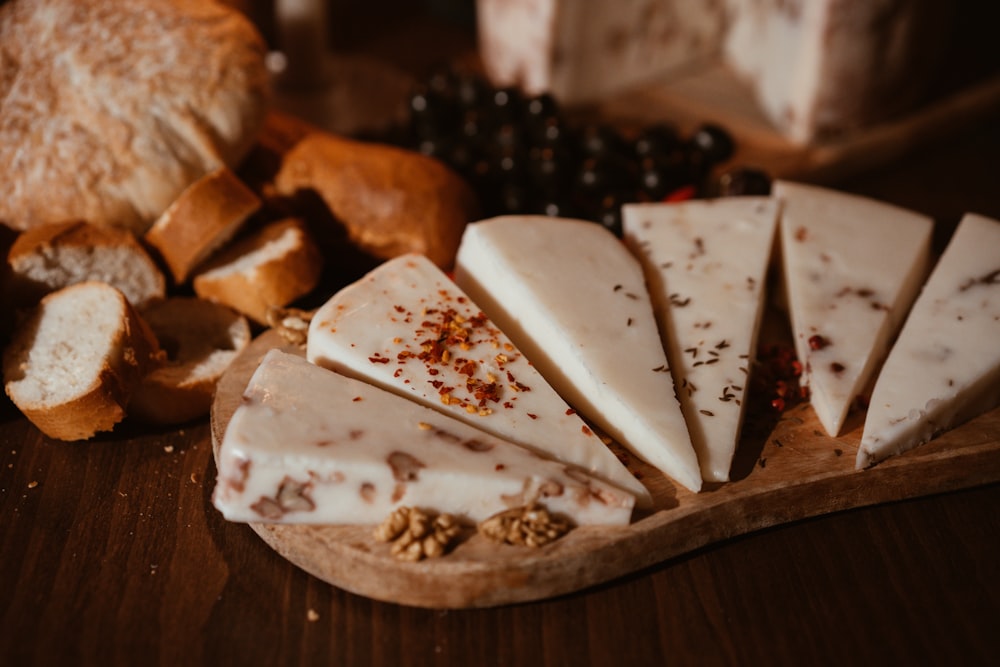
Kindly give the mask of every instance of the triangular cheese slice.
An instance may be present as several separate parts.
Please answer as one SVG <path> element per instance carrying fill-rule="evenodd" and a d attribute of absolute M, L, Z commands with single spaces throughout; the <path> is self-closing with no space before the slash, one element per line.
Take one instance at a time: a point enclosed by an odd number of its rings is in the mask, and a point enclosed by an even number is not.
<path fill-rule="evenodd" d="M 219 474 L 212 501 L 226 518 L 233 521 L 311 524 L 369 524 L 381 522 L 397 507 L 406 506 L 451 513 L 476 523 L 507 509 L 535 501 L 579 524 L 628 524 L 634 500 L 630 495 L 587 475 L 584 471 L 550 460 L 390 393 L 313 365 L 299 356 L 272 349 L 256 369 L 228 425 L 219 449 Z"/>
<path fill-rule="evenodd" d="M 780 232 L 784 286 L 798 358 L 803 366 L 802 384 L 810 389 L 810 402 L 829 436 L 838 436 L 854 400 L 867 392 L 927 272 L 933 221 L 927 217 L 875 200 L 818 187 L 779 181 L 774 184 L 772 195 L 783 204 Z"/>
<path fill-rule="evenodd" d="M 766 276 L 777 223 L 778 202 L 764 197 L 742 197 L 725 199 L 688 201 L 674 204 L 630 204 L 623 207 L 623 224 L 626 242 L 643 265 L 679 399 L 698 458 L 705 481 L 727 481 L 741 429 L 749 370 L 755 355 L 756 342 L 763 306 Z"/>
<path fill-rule="evenodd" d="M 862 468 L 923 443 L 948 429 L 1000 404 L 1000 222 L 968 213 L 962 220 L 916 302 L 875 384 L 857 457 L 857 467 Z"/>
<path fill-rule="evenodd" d="M 455 283 L 425 256 L 410 254 L 386 262 L 355 283 L 339 291 L 314 314 L 308 334 L 307 357 L 312 362 L 371 383 L 441 411 L 492 434 L 585 469 L 637 496 L 642 506 L 651 504 L 649 492 L 531 365 L 509 339 Z"/>
<path fill-rule="evenodd" d="M 471 224 L 466 228 L 456 261 L 456 280 L 533 362 L 554 387 L 574 407 L 634 453 L 692 491 L 700 490 L 702 480 L 698 464 L 675 394 L 666 356 L 661 343 L 640 264 L 614 235 L 599 225 L 585 221 L 536 216 L 504 216 Z"/>

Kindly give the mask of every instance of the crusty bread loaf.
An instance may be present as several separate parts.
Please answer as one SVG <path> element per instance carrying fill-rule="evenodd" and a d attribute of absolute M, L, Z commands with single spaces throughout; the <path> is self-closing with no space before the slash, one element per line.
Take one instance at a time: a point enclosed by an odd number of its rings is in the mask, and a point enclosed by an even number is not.
<path fill-rule="evenodd" d="M 129 227 L 140 235 L 192 181 L 222 165 L 236 166 L 252 146 L 267 108 L 269 79 L 264 60 L 267 47 L 250 21 L 238 11 L 219 3 L 199 0 L 33 0 L 0 4 L 0 164 L 4 171 L 0 202 L 0 221 L 19 230 L 46 223 L 82 219 L 99 224 Z"/>
<path fill-rule="evenodd" d="M 441 162 L 418 153 L 389 146 L 348 140 L 325 132 L 314 132 L 297 142 L 287 154 L 274 182 L 276 193 L 284 197 L 294 197 L 301 191 L 316 191 L 336 220 L 343 224 L 351 241 L 363 250 L 379 258 L 385 259 L 412 252 L 426 255 L 441 268 L 451 268 L 465 224 L 477 216 L 477 202 L 468 185 Z"/>
<path fill-rule="evenodd" d="M 155 304 L 141 312 L 167 356 L 165 364 L 146 375 L 127 407 L 128 417 L 158 424 L 180 424 L 208 414 L 217 381 L 232 361 L 251 341 L 251 330 L 246 318 L 227 307 L 197 298 L 175 297 Z"/>
<path fill-rule="evenodd" d="M 94 280 L 108 283 L 122 291 L 131 304 L 140 309 L 151 301 L 164 298 L 166 290 L 166 281 L 163 273 L 134 235 L 129 230 L 101 227 L 83 222 L 45 224 L 20 234 L 11 247 L 7 256 L 11 294 L 18 308 L 33 305 L 46 294 L 73 284 Z"/>
<path fill-rule="evenodd" d="M 184 283 L 193 269 L 207 259 L 211 254 L 231 240 L 247 219 L 261 207 L 261 201 L 228 167 L 222 167 L 199 179 L 186 188 L 149 229 L 145 236 L 146 242 L 158 251 L 177 284 Z"/>
<path fill-rule="evenodd" d="M 49 437 L 62 440 L 82 440 L 111 429 L 125 417 L 127 404 L 144 376 L 161 361 L 162 354 L 152 331 L 119 290 L 103 282 L 79 283 L 47 295 L 15 331 L 3 355 L 3 372 L 6 393 L 27 418 Z"/>
<path fill-rule="evenodd" d="M 318 283 L 322 268 L 322 256 L 303 222 L 295 218 L 288 218 L 270 224 L 225 249 L 192 279 L 194 291 L 200 297 L 226 305 L 246 315 L 258 323 L 267 325 L 269 310 L 274 307 L 283 307 L 310 292 Z"/>

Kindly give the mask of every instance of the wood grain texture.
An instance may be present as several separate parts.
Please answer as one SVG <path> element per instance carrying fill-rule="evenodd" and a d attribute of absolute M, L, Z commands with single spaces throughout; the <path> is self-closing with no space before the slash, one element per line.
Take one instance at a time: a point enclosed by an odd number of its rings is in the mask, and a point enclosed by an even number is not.
<path fill-rule="evenodd" d="M 379 600 L 430 608 L 487 607 L 560 596 L 627 575 L 716 542 L 777 525 L 862 506 L 977 486 L 1000 480 L 1000 409 L 994 410 L 920 447 L 860 473 L 853 468 L 861 431 L 859 415 L 841 438 L 826 437 L 810 406 L 802 404 L 790 410 L 761 438 L 753 433 L 743 438 L 734 468 L 734 482 L 708 485 L 701 493 L 692 494 L 648 466 L 631 458 L 629 465 L 651 491 L 655 503 L 652 511 L 637 513 L 628 527 L 580 527 L 556 542 L 539 549 L 495 545 L 479 535 L 469 536 L 442 558 L 410 563 L 399 561 L 371 537 L 373 526 L 310 526 L 255 523 L 250 525 L 275 551 L 313 575 L 340 588 Z M 274 346 L 300 354 L 302 350 L 286 345 L 275 331 L 266 331 L 236 360 L 219 383 L 211 417 L 213 446 L 216 451 L 245 386 L 263 355 Z"/>

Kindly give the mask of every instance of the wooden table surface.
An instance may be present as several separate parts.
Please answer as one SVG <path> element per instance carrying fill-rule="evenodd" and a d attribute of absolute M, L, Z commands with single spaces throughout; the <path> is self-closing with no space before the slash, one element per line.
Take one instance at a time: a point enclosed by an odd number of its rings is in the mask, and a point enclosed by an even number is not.
<path fill-rule="evenodd" d="M 0 664 L 428 665 L 837 664 L 999 664 L 1000 654 L 1000 488 L 998 484 L 830 515 L 741 537 L 673 559 L 628 578 L 559 599 L 484 610 L 436 611 L 376 602 L 342 592 L 302 572 L 275 554 L 247 526 L 227 523 L 209 502 L 215 474 L 207 419 L 182 427 L 156 430 L 125 424 L 113 433 L 86 443 L 67 444 L 47 440 L 5 401 L 0 404 Z M 968 128 L 949 140 L 923 147 L 901 161 L 835 184 L 934 215 L 943 239 L 967 209 L 1000 219 L 1000 128 Z"/>

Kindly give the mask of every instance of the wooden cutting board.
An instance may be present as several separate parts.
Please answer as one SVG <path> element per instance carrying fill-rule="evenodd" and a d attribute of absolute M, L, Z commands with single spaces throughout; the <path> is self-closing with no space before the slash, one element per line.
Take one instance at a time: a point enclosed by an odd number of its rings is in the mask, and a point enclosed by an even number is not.
<path fill-rule="evenodd" d="M 695 549 L 756 530 L 842 510 L 976 486 L 1000 480 L 1000 409 L 994 410 L 918 448 L 865 471 L 855 471 L 854 463 L 862 429 L 860 415 L 847 425 L 845 436 L 827 438 L 809 405 L 801 403 L 764 428 L 748 429 L 738 449 L 732 482 L 709 485 L 698 495 L 683 489 L 653 469 L 635 460 L 629 464 L 654 495 L 653 509 L 636 514 L 628 527 L 584 527 L 540 549 L 497 545 L 470 531 L 451 552 L 440 558 L 414 563 L 402 562 L 390 555 L 389 546 L 372 539 L 373 526 L 289 526 L 255 523 L 249 526 L 275 551 L 304 570 L 339 588 L 378 600 L 429 608 L 465 608 L 494 606 L 559 596 L 622 577 Z M 264 354 L 274 346 L 302 354 L 302 349 L 288 345 L 274 330 L 265 331 L 237 358 L 218 385 L 210 422 L 216 456 L 226 427 L 241 398 L 244 387 Z"/>

